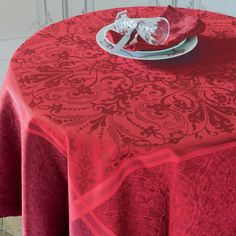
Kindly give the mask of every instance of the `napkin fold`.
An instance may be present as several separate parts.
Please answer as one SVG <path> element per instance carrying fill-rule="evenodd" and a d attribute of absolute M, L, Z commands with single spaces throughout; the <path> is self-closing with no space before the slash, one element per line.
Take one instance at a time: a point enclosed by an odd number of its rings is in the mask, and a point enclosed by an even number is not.
<path fill-rule="evenodd" d="M 165 49 L 173 46 L 179 43 L 186 38 L 192 36 L 199 34 L 205 30 L 205 23 L 201 20 L 198 17 L 184 14 L 181 10 L 168 6 L 161 14 L 159 17 L 165 17 L 169 22 L 170 26 L 170 30 L 169 37 L 163 45 L 151 45 L 145 42 L 139 35 L 136 43 L 129 45 L 129 44 L 135 35 L 136 34 L 136 30 L 132 33 L 130 39 L 127 43 L 124 48 L 127 50 L 136 51 L 151 51 Z M 108 31 L 106 36 L 108 40 L 115 44 L 124 36 L 114 31 Z"/>

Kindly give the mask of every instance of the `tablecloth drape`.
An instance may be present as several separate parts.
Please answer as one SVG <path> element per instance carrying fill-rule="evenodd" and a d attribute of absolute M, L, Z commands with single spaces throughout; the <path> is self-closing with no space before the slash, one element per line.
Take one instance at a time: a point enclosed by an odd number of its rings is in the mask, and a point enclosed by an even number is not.
<path fill-rule="evenodd" d="M 206 23 L 206 30 L 200 35 L 197 47 L 189 54 L 172 60 L 143 62 L 109 55 L 96 44 L 95 37 L 99 29 L 105 25 L 114 21 L 114 16 L 123 9 L 112 9 L 70 18 L 45 28 L 31 37 L 16 51 L 11 60 L 1 93 L 0 130 L 0 216 L 23 214 L 23 233 L 26 235 L 131 235 L 236 235 L 236 149 L 235 136 L 236 112 L 236 18 L 198 10 L 183 9 L 183 13 L 197 15 Z M 129 8 L 130 17 L 155 17 L 164 9 L 156 7 Z"/>

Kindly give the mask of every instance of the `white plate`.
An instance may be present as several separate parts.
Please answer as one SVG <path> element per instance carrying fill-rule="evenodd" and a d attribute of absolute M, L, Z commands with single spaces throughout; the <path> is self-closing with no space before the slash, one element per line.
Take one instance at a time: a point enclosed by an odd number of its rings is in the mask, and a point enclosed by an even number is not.
<path fill-rule="evenodd" d="M 178 57 L 187 53 L 194 49 L 198 42 L 198 40 L 197 36 L 193 36 L 191 37 L 186 39 L 181 42 L 173 47 L 162 50 L 152 51 L 134 51 L 134 52 L 123 49 L 121 49 L 112 53 L 115 55 L 127 58 L 142 60 L 161 60 L 173 58 Z M 106 35 L 107 31 L 113 29 L 113 24 L 110 24 L 100 29 L 98 33 L 97 32 L 96 40 L 99 46 L 110 53 L 112 48 L 114 48 L 114 44 L 109 41 L 106 37 Z"/>

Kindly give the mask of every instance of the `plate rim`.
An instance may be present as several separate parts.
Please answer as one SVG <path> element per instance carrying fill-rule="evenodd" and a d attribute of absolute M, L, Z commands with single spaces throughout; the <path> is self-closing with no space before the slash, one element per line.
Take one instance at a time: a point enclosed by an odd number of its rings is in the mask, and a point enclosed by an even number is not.
<path fill-rule="evenodd" d="M 110 46 L 110 49 L 114 48 L 114 44 L 111 43 L 105 36 L 106 29 L 107 27 L 113 24 L 109 24 L 101 28 L 98 32 L 96 36 L 96 41 L 99 46 L 104 50 L 108 52 L 112 55 L 115 55 L 126 58 L 140 60 L 164 60 L 173 58 L 181 56 L 193 50 L 196 46 L 198 42 L 198 38 L 196 35 L 186 38 L 185 42 L 178 46 L 178 48 L 169 49 L 162 52 L 158 51 L 149 51 L 150 53 L 145 55 L 138 52 L 143 52 L 141 51 L 130 51 L 123 49 L 121 49 L 113 53 L 110 52 L 109 48 Z M 174 52 L 178 49 L 181 49 L 182 47 L 183 52 Z M 184 46 L 189 45 L 190 43 L 190 47 L 185 50 L 187 48 L 183 48 Z M 173 55 L 167 53 L 171 51 L 176 53 Z M 106 44 L 106 46 L 103 45 Z"/>

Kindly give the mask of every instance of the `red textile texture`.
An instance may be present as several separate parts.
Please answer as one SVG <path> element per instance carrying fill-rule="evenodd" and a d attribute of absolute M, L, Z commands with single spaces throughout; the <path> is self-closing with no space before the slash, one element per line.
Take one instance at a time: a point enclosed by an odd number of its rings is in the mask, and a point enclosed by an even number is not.
<path fill-rule="evenodd" d="M 67 165 L 66 158 L 50 143 L 45 139 L 39 136 L 32 134 L 26 130 L 22 133 L 20 129 L 21 124 L 12 100 L 8 92 L 2 96 L 1 104 L 0 123 L 0 138 L 1 142 L 0 149 L 0 217 L 22 215 L 23 219 L 23 235 L 49 235 L 47 236 L 69 235 L 68 207 L 67 178 Z"/>
<path fill-rule="evenodd" d="M 193 236 L 203 235 L 212 236 L 236 234 L 236 145 L 235 138 L 236 116 L 236 18 L 213 13 L 185 9 L 184 13 L 198 17 L 206 24 L 206 29 L 199 38 L 199 43 L 194 50 L 186 55 L 172 60 L 143 62 L 110 55 L 99 47 L 95 40 L 96 34 L 100 28 L 112 22 L 117 14 L 122 8 L 91 13 L 68 19 L 50 26 L 38 32 L 25 42 L 15 53 L 10 63 L 1 94 L 0 144 L 0 215 L 19 215 L 22 207 L 24 235 L 28 235 L 115 236 L 150 235 Z M 154 17 L 162 12 L 163 8 L 153 7 L 138 7 L 129 9 L 131 17 Z"/>
<path fill-rule="evenodd" d="M 130 39 L 127 44 L 124 48 L 128 50 L 135 51 L 141 51 L 158 50 L 168 48 L 174 46 L 182 41 L 186 38 L 191 36 L 198 35 L 205 30 L 205 25 L 203 21 L 196 16 L 190 14 L 186 14 L 186 11 L 181 10 L 176 8 L 169 6 L 160 14 L 155 17 L 162 17 L 166 18 L 169 22 L 170 26 L 170 30 L 169 37 L 163 45 L 154 46 L 156 45 L 151 45 L 145 42 L 139 35 L 136 43 L 129 45 L 132 40 L 137 32 L 137 31 L 133 32 Z M 111 30 L 107 32 L 107 37 L 111 42 L 115 44 L 119 42 L 122 37 L 119 33 Z"/>

